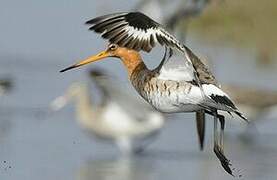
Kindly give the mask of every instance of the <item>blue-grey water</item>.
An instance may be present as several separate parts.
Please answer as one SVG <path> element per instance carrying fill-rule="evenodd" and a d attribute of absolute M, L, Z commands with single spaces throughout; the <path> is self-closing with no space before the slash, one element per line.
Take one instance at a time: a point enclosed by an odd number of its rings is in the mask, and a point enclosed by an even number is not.
<path fill-rule="evenodd" d="M 49 112 L 48 105 L 53 99 L 63 93 L 70 83 L 81 80 L 87 81 L 85 74 L 87 69 L 92 66 L 63 74 L 58 73 L 59 70 L 81 58 L 86 57 L 105 48 L 106 44 L 99 36 L 87 30 L 83 23 L 91 17 L 115 11 L 127 11 L 135 6 L 136 1 L 130 2 L 123 0 L 114 1 L 110 0 L 100 1 L 75 1 L 69 0 L 65 1 L 3 0 L 0 7 L 0 20 L 1 24 L 0 43 L 0 77 L 10 77 L 14 84 L 12 91 L 5 95 L 0 97 L 0 180 L 7 180 L 44 180 L 55 179 L 78 180 L 95 180 L 102 179 L 125 180 L 137 179 L 152 180 L 156 179 L 163 180 L 172 179 L 176 180 L 191 179 L 234 179 L 229 174 L 225 173 L 212 151 L 212 131 L 210 122 L 207 129 L 206 147 L 204 152 L 200 152 L 198 147 L 193 114 L 179 114 L 168 117 L 168 122 L 157 140 L 141 155 L 130 158 L 123 158 L 115 147 L 109 144 L 103 144 L 85 135 L 75 122 L 74 106 L 70 105 L 58 112 Z M 260 180 L 265 179 L 276 179 L 277 173 L 277 145 L 276 120 L 277 114 L 273 111 L 255 124 L 259 133 L 253 137 L 254 141 L 243 141 L 241 134 L 245 128 L 244 124 L 231 118 L 227 123 L 225 151 L 236 169 L 241 171 L 242 179 Z M 255 53 L 250 50 L 238 49 L 232 46 L 204 43 L 195 36 L 190 35 L 187 43 L 197 54 L 213 61 L 213 68 L 220 82 L 244 84 L 271 89 L 277 89 L 276 76 L 276 68 L 269 69 L 259 68 L 254 61 Z M 108 70 L 120 78 L 120 83 L 127 84 L 126 73 L 119 61 L 110 59 L 105 62 L 101 62 L 94 65 Z M 153 67 L 159 63 L 153 60 L 162 57 L 156 49 L 151 55 L 144 55 L 149 66 Z"/>

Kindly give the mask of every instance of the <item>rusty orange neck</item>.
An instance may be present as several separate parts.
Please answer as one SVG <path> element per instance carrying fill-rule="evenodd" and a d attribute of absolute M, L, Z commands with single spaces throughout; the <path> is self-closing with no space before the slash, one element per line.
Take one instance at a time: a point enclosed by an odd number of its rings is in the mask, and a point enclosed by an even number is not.
<path fill-rule="evenodd" d="M 129 79 L 136 90 L 141 96 L 145 98 L 146 97 L 145 95 L 144 88 L 151 80 L 155 75 L 157 73 L 154 71 L 149 70 L 144 63 L 140 55 L 137 51 L 130 49 L 119 47 L 114 54 L 115 56 L 120 58 L 128 72 L 128 75 Z"/>
<path fill-rule="evenodd" d="M 142 59 L 140 55 L 137 51 L 131 50 L 125 50 L 124 53 L 120 53 L 120 57 L 122 61 L 128 72 L 129 79 L 132 75 L 133 74 L 138 72 L 136 71 L 141 71 L 147 69 L 147 68 Z"/>

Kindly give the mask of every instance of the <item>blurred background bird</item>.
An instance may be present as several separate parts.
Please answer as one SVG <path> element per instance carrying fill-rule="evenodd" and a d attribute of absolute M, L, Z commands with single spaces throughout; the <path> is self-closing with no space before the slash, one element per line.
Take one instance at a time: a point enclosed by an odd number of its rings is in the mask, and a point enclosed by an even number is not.
<path fill-rule="evenodd" d="M 3 78 L 1 79 L 0 80 L 0 96 L 8 92 L 12 89 L 12 84 L 13 84 L 11 79 L 9 78 Z"/>
<path fill-rule="evenodd" d="M 89 93 L 90 90 L 86 83 L 75 83 L 70 86 L 64 95 L 57 98 L 51 104 L 52 109 L 58 110 L 68 103 L 71 100 L 75 100 L 77 119 L 81 127 L 99 139 L 104 140 L 109 140 L 115 142 L 123 154 L 136 153 L 143 151 L 145 146 L 149 144 L 151 140 L 153 140 L 160 131 L 164 124 L 164 118 L 162 114 L 154 110 L 140 99 L 133 96 L 125 89 L 117 87 L 115 83 L 113 83 L 103 71 L 94 69 L 89 72 L 89 76 L 95 83 L 101 94 L 101 99 L 100 103 L 92 102 Z"/>

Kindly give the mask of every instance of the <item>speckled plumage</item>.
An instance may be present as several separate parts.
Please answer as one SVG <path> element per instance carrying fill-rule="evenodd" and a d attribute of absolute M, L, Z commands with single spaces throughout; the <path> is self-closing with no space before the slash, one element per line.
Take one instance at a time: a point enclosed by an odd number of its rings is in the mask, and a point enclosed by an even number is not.
<path fill-rule="evenodd" d="M 199 94 L 201 89 L 189 83 L 184 81 L 180 82 L 171 80 L 165 80 L 159 79 L 159 73 L 155 71 L 150 71 L 144 68 L 146 66 L 141 64 L 131 73 L 130 79 L 133 85 L 140 95 L 154 107 L 158 110 L 164 112 L 170 113 L 177 112 L 191 112 L 202 108 L 197 103 L 201 104 L 202 98 L 198 96 L 195 96 L 195 93 L 191 90 L 199 89 Z M 199 97 L 198 99 L 195 98 Z"/>

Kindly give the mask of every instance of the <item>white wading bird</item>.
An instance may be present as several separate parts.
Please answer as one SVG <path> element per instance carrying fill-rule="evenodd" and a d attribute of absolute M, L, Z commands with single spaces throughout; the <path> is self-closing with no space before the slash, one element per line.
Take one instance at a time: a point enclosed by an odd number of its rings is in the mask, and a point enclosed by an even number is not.
<path fill-rule="evenodd" d="M 92 103 L 88 92 L 89 90 L 85 84 L 81 83 L 75 83 L 71 85 L 64 95 L 55 99 L 52 104 L 52 109 L 57 110 L 61 108 L 71 100 L 75 100 L 77 118 L 80 125 L 85 129 L 100 139 L 113 141 L 117 144 L 121 151 L 121 152 L 126 154 L 134 152 L 134 153 L 141 152 L 146 145 L 159 133 L 164 124 L 164 116 L 160 113 L 141 100 L 127 93 L 126 89 L 118 89 L 111 85 L 113 83 L 106 77 L 105 79 L 104 74 L 94 70 L 89 73 L 102 94 L 101 103 L 96 104 Z"/>
<path fill-rule="evenodd" d="M 183 112 L 199 112 L 202 116 L 206 113 L 211 114 L 214 118 L 214 151 L 224 168 L 229 174 L 233 175 L 229 160 L 224 156 L 223 144 L 224 116 L 218 114 L 218 110 L 234 113 L 246 120 L 239 111 L 226 93 L 221 90 L 214 77 L 208 69 L 192 51 L 187 47 L 179 42 L 174 36 L 170 34 L 159 24 L 140 12 L 124 12 L 105 15 L 92 19 L 86 23 L 93 26 L 89 29 L 102 34 L 102 38 L 109 39 L 110 44 L 106 50 L 98 54 L 62 70 L 62 72 L 93 62 L 109 57 L 115 57 L 121 60 L 128 72 L 128 76 L 134 87 L 141 96 L 156 109 L 162 112 L 170 113 Z M 166 52 L 162 61 L 158 67 L 153 70 L 149 70 L 144 63 L 139 53 L 140 49 L 149 53 L 152 49 L 158 43 L 165 46 Z M 170 57 L 177 52 L 181 54 L 179 57 L 180 62 L 175 62 Z M 218 139 L 218 118 L 221 124 L 221 131 L 220 136 Z"/>

